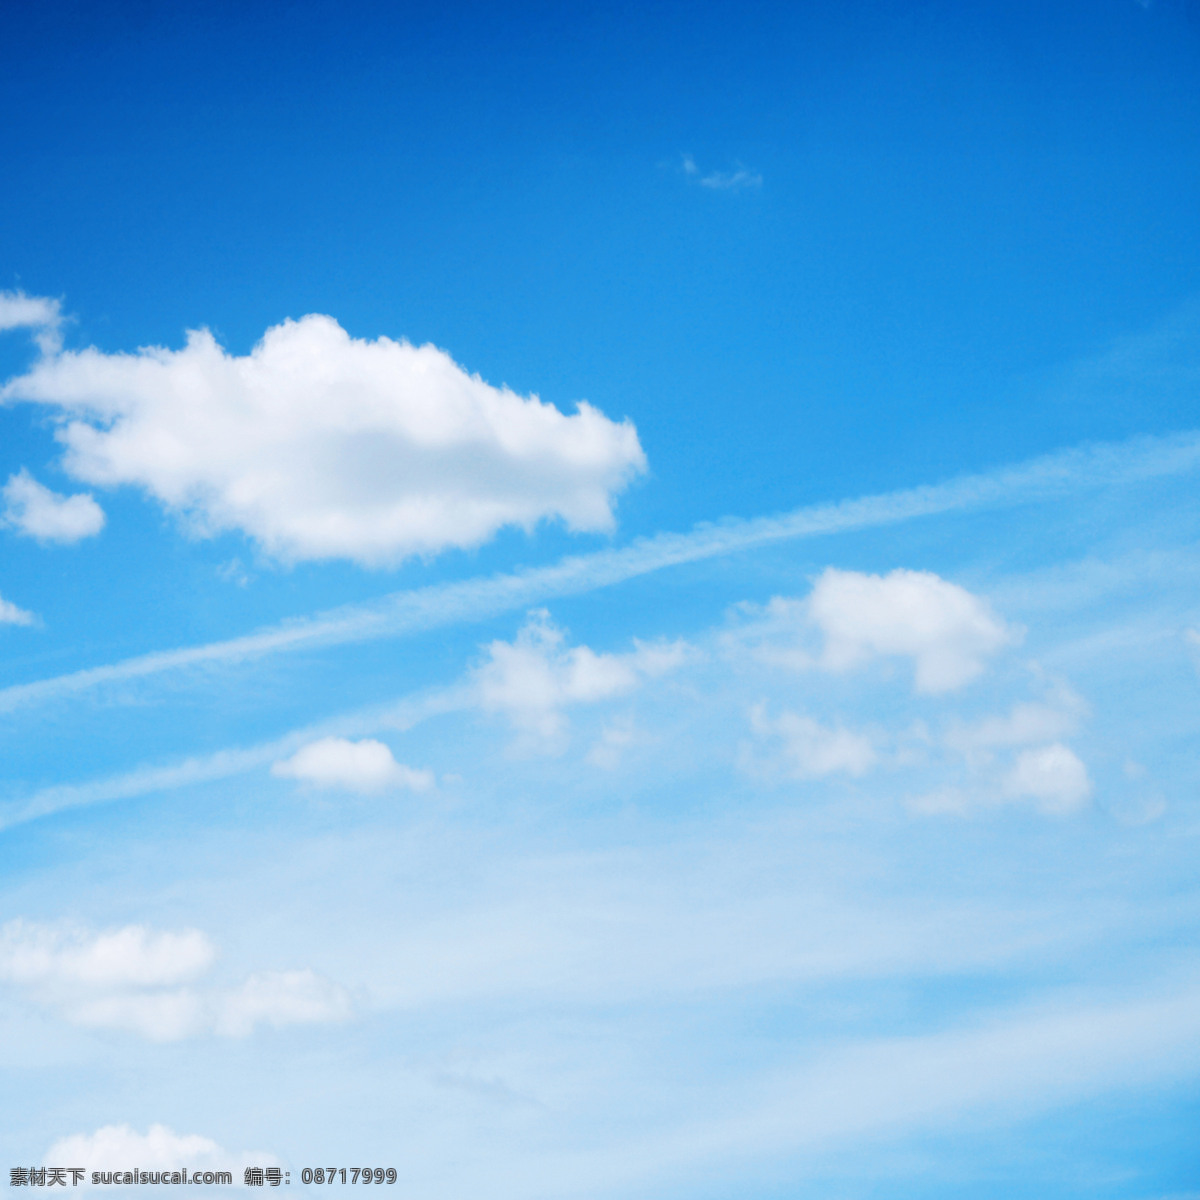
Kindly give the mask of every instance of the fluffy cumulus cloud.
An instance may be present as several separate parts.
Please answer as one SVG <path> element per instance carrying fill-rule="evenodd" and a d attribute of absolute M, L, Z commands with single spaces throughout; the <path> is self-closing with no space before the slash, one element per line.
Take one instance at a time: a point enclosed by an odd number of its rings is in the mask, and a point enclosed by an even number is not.
<path fill-rule="evenodd" d="M 12 291 L 0 291 L 0 332 L 23 328 L 30 330 L 43 353 L 54 354 L 61 346 L 61 327 L 63 323 L 61 304 L 57 299 L 27 295 L 22 290 Z"/>
<path fill-rule="evenodd" d="M 274 764 L 270 771 L 277 777 L 294 779 L 309 785 L 324 788 L 336 788 L 363 793 L 376 793 L 395 789 L 427 790 L 435 782 L 431 771 L 409 767 L 397 762 L 388 746 L 374 739 L 351 740 L 338 737 L 326 737 L 306 745 L 291 757 Z"/>
<path fill-rule="evenodd" d="M 728 646 L 750 650 L 758 659 L 784 667 L 845 672 L 880 658 L 908 658 L 913 662 L 915 690 L 931 695 L 956 690 L 981 673 L 989 657 L 1016 640 L 1016 632 L 993 612 L 985 600 L 931 572 L 898 569 L 882 576 L 828 568 L 823 572 L 806 598 L 775 597 L 766 607 L 742 606 L 740 624 L 726 639 Z"/>
<path fill-rule="evenodd" d="M 856 777 L 862 776 L 876 764 L 877 756 L 872 740 L 866 735 L 838 725 L 824 725 L 808 716 L 785 711 L 775 718 L 769 715 L 764 704 L 752 708 L 750 720 L 756 746 L 743 748 L 742 764 L 753 772 L 782 773 L 796 779 L 808 779 L 840 773 Z"/>
<path fill-rule="evenodd" d="M 152 931 L 142 926 L 130 926 L 96 935 L 82 929 L 39 925 L 17 919 L 0 928 L 0 979 L 26 984 L 82 984 L 102 987 L 166 985 L 190 980 L 207 971 L 215 957 L 215 947 L 201 931 L 188 930 L 177 933 Z"/>
<path fill-rule="evenodd" d="M 48 1149 L 42 1161 L 48 1166 L 85 1165 L 89 1173 L 84 1183 L 90 1182 L 90 1171 L 138 1170 L 179 1170 L 186 1166 L 189 1171 L 224 1170 L 239 1173 L 246 1165 L 265 1166 L 281 1165 L 276 1155 L 261 1151 L 230 1152 L 208 1137 L 196 1134 L 179 1134 L 163 1124 L 152 1124 L 144 1134 L 125 1124 L 114 1124 L 99 1128 L 93 1132 L 76 1134 L 61 1138 Z M 242 1181 L 235 1177 L 235 1185 Z"/>
<path fill-rule="evenodd" d="M 209 972 L 217 953 L 212 943 L 201 931 L 160 932 L 137 925 L 99 933 L 17 920 L 0 928 L 0 982 L 20 989 L 31 1003 L 55 1011 L 71 1023 L 88 1028 L 126 1030 L 155 1041 L 172 1041 L 214 1032 L 226 1036 L 244 1037 L 260 1025 L 281 1026 L 345 1020 L 352 1011 L 346 989 L 308 970 L 255 973 L 235 988 L 196 985 Z"/>
<path fill-rule="evenodd" d="M 1092 785 L 1084 764 L 1072 750 L 1060 742 L 1025 750 L 1018 754 L 1005 782 L 1005 792 L 1014 798 L 1030 798 L 1043 810 L 1052 814 L 1073 812 L 1085 805 L 1092 793 Z"/>
<path fill-rule="evenodd" d="M 691 650 L 684 642 L 662 643 L 634 642 L 634 650 L 623 654 L 598 653 L 586 646 L 566 647 L 566 634 L 554 625 L 545 609 L 534 612 L 513 642 L 493 641 L 487 648 L 487 658 L 474 673 L 478 699 L 485 711 L 503 713 L 526 739 L 552 745 L 559 741 L 566 728 L 565 709 L 571 705 L 596 702 L 631 693 L 645 679 L 663 675 L 683 664 Z"/>
<path fill-rule="evenodd" d="M 37 620 L 33 613 L 24 609 L 0 596 L 0 624 L 7 624 L 27 626 L 35 624 Z"/>
<path fill-rule="evenodd" d="M 58 494 L 35 480 L 25 469 L 10 477 L 3 489 L 4 508 L 2 522 L 22 534 L 46 542 L 73 543 L 100 532 L 106 522 L 104 512 L 91 495 L 84 493 L 68 496 Z"/>
<path fill-rule="evenodd" d="M 919 692 L 936 693 L 957 689 L 982 672 L 986 659 L 1012 640 L 1012 633 L 981 598 L 933 573 L 900 569 L 883 576 L 829 569 L 818 580 L 809 599 L 809 614 L 826 638 L 822 663 L 834 671 L 855 667 L 875 656 L 899 656 L 912 658 L 915 670 L 915 687 Z"/>
<path fill-rule="evenodd" d="M 73 477 L 98 486 L 137 484 L 169 508 L 186 514 L 200 534 L 239 529 L 283 561 L 347 558 L 369 565 L 389 565 L 409 556 L 478 545 L 507 525 L 530 529 L 543 519 L 560 519 L 575 532 L 611 529 L 614 497 L 646 464 L 634 425 L 616 422 L 584 402 L 574 414 L 484 382 L 432 345 L 352 339 L 331 317 L 313 315 L 270 328 L 248 356 L 229 355 L 207 331 L 191 331 L 182 350 L 147 348 L 131 354 L 107 354 L 95 349 L 45 355 L 29 372 L 5 384 L 0 399 L 45 404 L 59 417 L 58 437 L 66 448 L 63 465 Z"/>

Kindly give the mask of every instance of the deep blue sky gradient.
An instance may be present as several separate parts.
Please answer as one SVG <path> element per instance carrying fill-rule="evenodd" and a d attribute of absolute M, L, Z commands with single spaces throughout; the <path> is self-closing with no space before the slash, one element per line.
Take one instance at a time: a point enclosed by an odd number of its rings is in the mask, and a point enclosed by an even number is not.
<path fill-rule="evenodd" d="M 531 1184 L 592 1197 L 1196 1197 L 1196 1052 L 1183 1042 L 1109 1074 L 831 1139 L 712 1149 L 792 1069 L 798 1096 L 820 1056 L 877 1052 L 876 1041 L 1020 1027 L 1030 1012 L 1135 1008 L 1150 996 L 1195 995 L 1199 574 L 1195 468 L 1100 487 L 1067 469 L 1062 496 L 745 550 L 550 602 L 565 643 L 624 655 L 637 639 L 687 639 L 687 667 L 607 706 L 572 708 L 566 750 L 525 755 L 503 716 L 466 707 L 407 726 L 368 723 L 359 710 L 475 679 L 492 641 L 517 638 L 524 612 L 497 613 L 434 630 L 131 679 L 0 713 L 0 819 L 55 786 L 93 786 L 344 720 L 439 779 L 426 796 L 328 796 L 254 769 L 84 802 L 0 829 L 0 920 L 204 929 L 220 947 L 216 982 L 308 965 L 354 992 L 353 1021 L 160 1044 L 70 1019 L 62 999 L 0 990 L 0 1068 L 19 1084 L 0 1106 L 0 1151 L 37 1156 L 57 1138 L 115 1122 L 201 1132 L 231 1149 L 403 1156 L 413 1194 L 531 1195 Z M 1122 461 L 1200 425 L 1200 16 L 1195 0 L 792 4 L 48 3 L 0 13 L 0 289 L 63 298 L 68 348 L 180 347 L 186 330 L 208 326 L 237 355 L 283 319 L 326 312 L 356 337 L 435 342 L 471 372 L 570 410 L 579 399 L 635 424 L 650 467 L 619 499 L 613 535 L 505 531 L 483 546 L 375 570 L 337 561 L 280 566 L 239 532 L 204 540 L 133 487 L 96 490 L 109 522 L 99 538 L 50 547 L 0 528 L 0 594 L 39 615 L 38 626 L 0 628 L 5 687 L 222 638 L 410 588 L 510 571 L 664 532 L 926 484 L 1100 441 Z M 929 571 L 989 600 L 1013 635 L 977 682 L 949 697 L 914 696 L 907 663 L 872 664 L 859 675 L 787 674 L 729 647 L 772 596 L 803 597 L 825 568 Z M 1083 810 L 1058 819 L 1013 801 L 960 817 L 916 817 L 909 801 L 955 777 L 938 738 L 1051 696 L 1079 702 L 1073 742 L 1095 788 Z M 750 767 L 754 705 L 871 733 L 887 763 L 866 778 L 770 779 Z M 50 419 L 19 403 L 0 407 L 0 482 L 23 467 L 61 493 L 84 486 L 62 473 Z M 845 919 L 851 967 L 808 970 L 804 937 Z M 33 360 L 19 330 L 0 335 L 0 382 Z M 621 766 L 601 769 L 586 753 L 613 729 L 631 734 Z M 742 170 L 746 187 L 704 187 L 701 178 Z M 670 975 L 671 932 L 695 954 Z M 479 976 L 437 998 L 464 961 Z M 872 946 L 869 914 L 897 945 Z"/>

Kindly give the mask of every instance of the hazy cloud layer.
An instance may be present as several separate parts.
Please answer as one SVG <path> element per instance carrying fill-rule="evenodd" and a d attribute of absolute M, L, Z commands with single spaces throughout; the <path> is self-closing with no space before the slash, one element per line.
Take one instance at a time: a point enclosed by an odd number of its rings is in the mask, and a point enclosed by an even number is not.
<path fill-rule="evenodd" d="M 824 725 L 810 717 L 786 710 L 772 718 L 763 703 L 751 710 L 750 724 L 756 743 L 779 762 L 785 774 L 798 780 L 841 773 L 854 777 L 861 777 L 876 764 L 877 753 L 870 737 L 840 725 Z M 743 754 L 743 763 L 753 769 L 762 767 L 753 750 Z"/>

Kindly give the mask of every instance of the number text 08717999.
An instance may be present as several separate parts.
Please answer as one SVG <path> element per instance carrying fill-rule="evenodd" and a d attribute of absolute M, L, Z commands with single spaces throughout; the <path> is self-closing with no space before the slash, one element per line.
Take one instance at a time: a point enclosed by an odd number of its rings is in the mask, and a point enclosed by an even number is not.
<path fill-rule="evenodd" d="M 305 1184 L 332 1184 L 336 1182 L 344 1184 L 394 1184 L 398 1178 L 396 1168 L 330 1167 L 306 1168 L 301 1171 L 301 1181 Z"/>

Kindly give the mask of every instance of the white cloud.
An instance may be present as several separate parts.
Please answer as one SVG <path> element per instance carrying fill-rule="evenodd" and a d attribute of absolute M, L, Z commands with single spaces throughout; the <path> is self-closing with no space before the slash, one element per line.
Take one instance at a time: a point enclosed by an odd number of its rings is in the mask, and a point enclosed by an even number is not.
<path fill-rule="evenodd" d="M 33 613 L 23 609 L 0 596 L 0 624 L 11 624 L 27 626 L 35 624 L 37 620 Z"/>
<path fill-rule="evenodd" d="M 0 928 L 0 979 L 27 985 L 78 983 L 101 987 L 167 985 L 194 978 L 208 970 L 215 957 L 215 948 L 204 934 L 194 929 L 178 933 L 155 932 L 143 926 L 130 926 L 98 934 L 13 920 Z"/>
<path fill-rule="evenodd" d="M 59 1139 L 46 1152 L 43 1161 L 47 1166 L 84 1165 L 89 1173 L 85 1182 L 89 1182 L 91 1171 L 130 1170 L 179 1170 L 186 1166 L 189 1171 L 219 1169 L 240 1172 L 245 1165 L 273 1166 L 282 1164 L 275 1155 L 260 1151 L 228 1152 L 210 1138 L 195 1134 L 179 1134 L 163 1124 L 152 1124 L 144 1135 L 126 1124 L 103 1126 L 90 1134 L 79 1133 Z M 235 1177 L 234 1184 L 240 1185 L 241 1179 Z"/>
<path fill-rule="evenodd" d="M 1085 765 L 1073 751 L 1060 741 L 1021 750 L 1003 766 L 996 763 L 992 754 L 971 743 L 955 747 L 965 753 L 969 770 L 966 779 L 958 783 L 950 783 L 907 799 L 906 806 L 910 812 L 925 816 L 951 814 L 962 816 L 981 813 L 1012 802 L 1030 801 L 1045 815 L 1061 816 L 1080 811 L 1091 797 L 1093 787 Z M 1000 733 L 1014 732 L 1014 742 L 1032 740 L 1033 734 L 1054 726 L 1052 721 L 1033 720 L 1022 730 L 1019 721 L 1005 729 L 998 723 Z M 1137 813 L 1149 811 L 1151 820 L 1160 813 L 1142 806 Z M 997 736 L 996 745 L 1012 745 L 1013 741 L 1003 742 Z"/>
<path fill-rule="evenodd" d="M 598 738 L 586 755 L 586 761 L 607 770 L 613 770 L 618 767 L 626 750 L 640 739 L 631 718 L 625 718 L 604 725 Z"/>
<path fill-rule="evenodd" d="M 982 672 L 985 659 L 1015 639 L 1013 633 L 982 599 L 932 573 L 902 569 L 880 576 L 828 569 L 819 578 L 808 601 L 809 616 L 826 638 L 821 664 L 832 671 L 853 668 L 876 656 L 911 656 L 915 665 L 915 687 L 918 692 L 936 693 L 957 689 Z"/>
<path fill-rule="evenodd" d="M 1092 786 L 1085 766 L 1073 751 L 1060 742 L 1042 747 L 1023 751 L 1018 755 L 1005 783 L 1005 790 L 1012 798 L 1029 798 L 1035 800 L 1044 811 L 1051 813 L 1069 813 L 1082 807 L 1091 796 Z"/>
<path fill-rule="evenodd" d="M 170 1042 L 196 1036 L 209 1024 L 204 999 L 193 990 L 184 988 L 172 991 L 122 992 L 92 996 L 67 1002 L 63 1007 L 63 1014 L 71 1023 L 88 1028 L 126 1030 L 156 1042 Z"/>
<path fill-rule="evenodd" d="M 303 747 L 290 758 L 275 763 L 270 770 L 273 775 L 297 780 L 314 786 L 326 788 L 342 788 L 363 793 L 375 793 L 391 789 L 404 788 L 418 791 L 430 788 L 434 781 L 432 771 L 412 768 L 397 762 L 388 746 L 374 739 L 351 740 L 339 737 L 325 737 Z"/>
<path fill-rule="evenodd" d="M 757 188 L 763 184 L 763 176 L 757 172 L 749 170 L 739 163 L 730 171 L 724 172 L 720 171 L 702 172 L 691 154 L 683 154 L 682 159 L 682 170 L 687 178 L 700 186 L 715 190 L 725 190 L 736 191 L 745 188 Z"/>
<path fill-rule="evenodd" d="M 1058 741 L 1076 732 L 1088 708 L 1083 700 L 1066 686 L 1058 683 L 1045 700 L 1018 702 L 1004 716 L 991 716 L 974 723 L 954 722 L 947 730 L 944 740 L 948 748 L 975 762 L 989 762 L 995 749 Z"/>
<path fill-rule="evenodd" d="M 344 1021 L 351 1015 L 350 998 L 345 989 L 310 970 L 259 973 L 252 976 L 238 989 L 222 997 L 216 1026 L 217 1032 L 229 1036 L 246 1036 L 259 1024 L 267 1024 L 277 1028 L 290 1025 Z"/>
<path fill-rule="evenodd" d="M 191 987 L 212 966 L 217 952 L 201 931 L 155 932 L 140 925 L 99 933 L 16 920 L 0 928 L 0 981 L 23 988 L 31 1001 L 59 1012 L 68 1022 L 88 1028 L 127 1030 L 153 1041 L 173 1041 L 212 1032 L 233 1037 L 248 1036 L 259 1023 L 274 1026 L 344 1020 L 352 1013 L 349 996 L 345 989 L 310 970 L 254 973 L 236 988 Z"/>
<path fill-rule="evenodd" d="M 0 291 L 0 332 L 26 327 L 34 331 L 34 339 L 44 354 L 56 353 L 61 345 L 61 328 L 63 321 L 60 301 L 56 299 L 26 295 L 23 291 Z"/>
<path fill-rule="evenodd" d="M 806 598 L 774 597 L 766 606 L 740 605 L 741 623 L 726 636 L 725 645 L 737 655 L 747 651 L 762 662 L 800 670 L 820 669 L 841 672 L 860 667 L 879 657 L 908 657 L 914 662 L 916 691 L 936 694 L 959 688 L 983 670 L 985 659 L 1016 639 L 1016 633 L 994 614 L 984 600 L 933 573 L 899 569 L 882 576 L 828 568 L 823 572 Z"/>
<path fill-rule="evenodd" d="M 66 447 L 64 466 L 74 477 L 96 485 L 138 484 L 169 508 L 187 514 L 200 534 L 240 529 L 281 560 L 348 558 L 367 565 L 389 565 L 409 556 L 480 544 L 506 525 L 530 529 L 543 519 L 561 518 L 572 531 L 610 530 L 613 498 L 646 464 L 634 425 L 614 422 L 585 402 L 570 416 L 549 404 L 489 385 L 432 345 L 352 339 L 331 317 L 312 315 L 272 327 L 248 356 L 230 355 L 205 331 L 191 331 L 183 349 L 145 348 L 133 354 L 106 354 L 94 348 L 50 356 L 0 390 L 0 399 L 46 404 L 63 419 L 57 435 Z"/>
<path fill-rule="evenodd" d="M 1200 466 L 1200 436 L 1193 432 L 1069 450 L 982 475 L 960 477 L 947 483 L 798 509 L 781 515 L 701 524 L 686 534 L 662 533 L 625 546 L 567 558 L 543 567 L 396 592 L 364 604 L 350 605 L 215 642 L 159 651 L 65 674 L 0 688 L 0 713 L 54 699 L 81 695 L 111 683 L 148 678 L 202 664 L 226 664 L 313 648 L 401 636 L 495 615 L 644 576 L 685 563 L 711 560 L 756 547 L 848 531 L 887 527 L 908 520 L 940 514 L 976 512 L 1052 496 L 1077 495 L 1098 485 L 1111 486 L 1131 481 L 1175 477 Z"/>
<path fill-rule="evenodd" d="M 769 717 L 765 705 L 760 704 L 751 709 L 750 719 L 752 732 L 758 741 L 767 745 L 786 774 L 797 779 L 813 778 L 841 772 L 856 777 L 862 776 L 875 765 L 877 758 L 875 747 L 868 736 L 838 726 L 824 726 L 812 718 L 785 710 L 776 718 Z M 761 765 L 748 753 L 743 753 L 743 764 L 752 770 Z"/>
<path fill-rule="evenodd" d="M 565 633 L 554 625 L 545 609 L 531 615 L 513 643 L 496 640 L 487 647 L 488 659 L 474 673 L 480 704 L 488 712 L 503 712 L 519 732 L 542 743 L 555 743 L 566 729 L 565 708 L 573 704 L 596 702 L 629 693 L 645 678 L 661 676 L 681 666 L 691 652 L 686 643 L 644 643 L 634 640 L 635 650 L 625 654 L 597 653 L 587 646 L 565 647 Z"/>
<path fill-rule="evenodd" d="M 44 541 L 71 543 L 99 533 L 105 523 L 105 514 L 91 495 L 84 493 L 68 496 L 59 495 L 37 481 L 23 469 L 10 477 L 3 489 L 4 505 L 3 522 L 23 534 Z"/>

